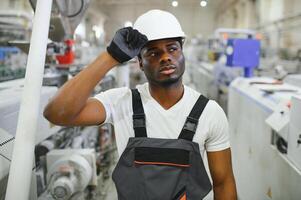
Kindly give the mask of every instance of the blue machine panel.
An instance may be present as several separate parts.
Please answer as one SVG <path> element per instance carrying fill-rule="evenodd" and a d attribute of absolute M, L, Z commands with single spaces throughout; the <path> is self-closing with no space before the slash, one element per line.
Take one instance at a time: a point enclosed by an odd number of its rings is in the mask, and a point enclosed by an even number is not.
<path fill-rule="evenodd" d="M 7 53 L 19 53 L 20 51 L 20 49 L 16 47 L 10 47 L 0 46 L 0 61 L 4 61 L 5 57 Z"/>
<path fill-rule="evenodd" d="M 255 39 L 229 39 L 227 45 L 227 54 L 226 52 L 227 57 L 227 61 L 226 65 L 232 67 L 232 66 L 239 67 L 250 68 L 254 68 L 259 66 L 260 52 L 260 41 Z"/>

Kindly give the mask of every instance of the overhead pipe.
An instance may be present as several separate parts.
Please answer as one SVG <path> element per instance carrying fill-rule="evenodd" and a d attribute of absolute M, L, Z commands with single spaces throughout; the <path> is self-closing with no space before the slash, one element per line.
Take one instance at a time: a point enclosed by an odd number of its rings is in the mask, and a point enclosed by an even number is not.
<path fill-rule="evenodd" d="M 42 84 L 47 43 L 51 12 L 52 0 L 37 0 L 37 4 L 34 17 L 32 33 L 30 42 L 30 46 L 26 68 L 25 81 L 19 114 L 18 122 L 13 151 L 6 193 L 6 200 L 28 200 L 30 191 L 32 170 L 33 166 L 35 141 L 37 128 L 37 123 L 39 111 L 40 95 Z"/>

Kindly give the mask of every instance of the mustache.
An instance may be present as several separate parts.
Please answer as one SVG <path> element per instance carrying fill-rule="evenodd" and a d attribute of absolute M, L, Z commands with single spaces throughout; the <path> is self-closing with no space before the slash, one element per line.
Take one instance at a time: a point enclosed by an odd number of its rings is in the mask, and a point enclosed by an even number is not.
<path fill-rule="evenodd" d="M 161 65 L 159 69 L 159 73 L 160 72 L 165 70 L 174 69 L 177 67 L 173 64 L 163 64 L 165 65 Z"/>

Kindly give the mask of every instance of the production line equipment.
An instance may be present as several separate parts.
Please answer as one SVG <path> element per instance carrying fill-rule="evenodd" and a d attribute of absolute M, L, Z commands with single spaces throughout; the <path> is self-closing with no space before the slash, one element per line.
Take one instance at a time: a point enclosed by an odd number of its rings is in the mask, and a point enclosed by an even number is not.
<path fill-rule="evenodd" d="M 197 90 L 208 97 L 217 101 L 227 113 L 227 108 L 228 90 L 229 86 L 234 79 L 238 77 L 253 77 L 253 71 L 258 68 L 260 59 L 260 40 L 255 38 L 256 32 L 252 30 L 244 29 L 230 29 L 220 28 L 215 31 L 214 38 L 209 40 L 208 57 L 210 58 L 208 62 L 204 61 L 197 63 L 193 63 L 192 68 L 190 71 L 192 82 L 196 90 Z"/>
<path fill-rule="evenodd" d="M 102 179 L 107 178 L 113 160 L 112 155 L 115 151 L 113 132 L 112 126 L 70 127 L 56 126 L 48 122 L 43 116 L 43 111 L 46 105 L 55 94 L 60 86 L 72 76 L 80 71 L 80 66 L 74 66 L 74 41 L 72 40 L 75 29 L 82 19 L 90 1 L 86 0 L 75 1 L 71 0 L 54 0 L 52 5 L 45 1 L 29 0 L 35 14 L 35 23 L 39 24 L 42 20 L 44 12 L 38 12 L 39 9 L 51 9 L 49 35 L 47 46 L 45 42 L 46 54 L 45 73 L 43 77 L 43 85 L 41 89 L 37 120 L 33 117 L 33 122 L 37 122 L 36 136 L 32 137 L 33 131 L 27 133 L 19 128 L 19 124 L 25 124 L 21 117 L 20 107 L 25 104 L 21 102 L 21 97 L 34 80 L 16 79 L 23 76 L 9 76 L 5 73 L 0 73 L 0 91 L 0 200 L 4 200 L 5 196 L 11 199 L 16 199 L 11 196 L 26 196 L 29 192 L 28 200 L 50 200 L 54 199 L 65 200 L 94 200 L 99 199 L 106 193 L 102 189 Z M 8 59 L 21 51 L 28 53 L 30 43 L 26 40 L 19 41 L 10 39 L 9 41 L 1 41 L 5 48 L 0 48 L 0 68 L 4 69 L 15 66 L 15 63 L 7 62 L 16 59 Z M 17 149 L 22 149 L 23 154 L 29 150 L 28 144 L 32 144 L 29 149 L 34 149 L 34 158 L 22 163 L 24 168 L 34 162 L 33 169 L 29 168 L 29 173 L 22 173 L 22 167 L 17 164 L 16 159 L 12 155 L 24 158 Z M 97 85 L 94 92 L 97 93 L 115 87 L 115 79 L 112 75 L 108 75 Z M 35 98 L 30 103 L 39 98 L 32 94 L 25 99 Z M 24 185 L 24 187 L 18 187 L 19 193 L 14 192 L 16 185 Z M 22 178 L 24 174 L 31 174 L 31 177 Z M 18 131 L 22 130 L 24 134 L 18 135 Z M 25 180 L 32 184 L 24 184 Z M 29 137 L 24 137 L 25 132 Z M 33 158 L 31 153 L 28 158 Z M 27 62 L 30 63 L 30 55 Z M 18 143 L 23 145 L 14 145 Z"/>
<path fill-rule="evenodd" d="M 74 34 L 75 30 L 81 21 L 89 5 L 90 0 L 81 0 L 77 1 L 71 0 L 54 0 L 52 6 L 49 31 L 47 45 L 45 69 L 43 80 L 43 85 L 60 87 L 68 79 L 68 75 L 79 68 L 83 68 L 82 63 L 75 63 L 75 47 Z M 21 37 L 17 34 L 13 34 L 21 28 L 14 23 L 11 23 L 11 18 L 15 18 L 15 21 L 20 21 L 20 19 L 27 20 L 22 24 L 32 24 L 33 18 L 30 13 L 22 12 L 19 11 L 14 14 L 3 11 L 0 11 L 0 33 L 2 33 L 3 37 L 0 41 L 0 82 L 20 78 L 24 78 L 25 74 L 25 66 L 30 44 L 28 34 L 23 33 L 25 36 Z M 36 11 L 37 4 L 37 0 L 28 0 L 33 10 Z M 7 37 L 7 31 L 3 30 L 2 27 L 6 29 L 9 24 L 10 33 Z M 30 26 L 25 28 L 27 32 L 31 32 L 32 27 Z M 1 22 L 5 22 L 6 26 L 2 26 Z"/>
<path fill-rule="evenodd" d="M 299 200 L 301 196 L 301 192 L 300 188 L 301 182 L 301 115 L 301 88 L 275 79 L 263 77 L 252 78 L 238 78 L 233 81 L 229 88 L 228 111 L 228 116 L 230 128 L 230 136 L 232 152 L 233 170 L 235 175 L 238 194 L 239 198 L 247 200 L 260 199 L 274 199 Z"/>
<path fill-rule="evenodd" d="M 4 82 L 0 84 L 0 154 L 0 167 L 0 200 L 4 199 L 4 193 L 5 195 L 7 181 L 11 159 L 13 149 L 16 130 L 17 124 L 18 115 L 20 106 L 20 100 L 24 83 L 24 80 L 15 80 L 13 81 Z M 55 126 L 50 126 L 49 122 L 42 117 L 38 119 L 38 128 L 39 132 L 36 139 L 36 144 L 43 140 L 44 140 L 59 130 L 59 127 Z M 39 108 L 40 116 L 42 116 L 42 112 L 43 108 L 48 101 L 51 96 L 58 90 L 53 87 L 43 87 L 41 93 L 41 104 Z"/>
<path fill-rule="evenodd" d="M 41 92 L 41 100 L 39 108 L 38 123 L 35 145 L 35 152 L 34 167 L 32 170 L 32 177 L 29 200 L 51 200 L 55 199 L 64 200 L 95 200 L 106 194 L 103 188 L 102 182 L 109 177 L 109 171 L 114 161 L 114 153 L 116 149 L 114 144 L 113 129 L 110 125 L 100 127 L 96 126 L 82 127 L 63 127 L 54 125 L 48 122 L 43 116 L 43 111 L 46 105 L 58 90 L 57 87 L 43 86 Z M 14 144 L 20 106 L 20 101 L 24 85 L 24 79 L 19 79 L 0 83 L 0 200 L 4 200 Z M 112 76 L 106 76 L 98 86 L 94 89 L 97 93 L 108 89 L 114 87 L 115 82 Z"/>

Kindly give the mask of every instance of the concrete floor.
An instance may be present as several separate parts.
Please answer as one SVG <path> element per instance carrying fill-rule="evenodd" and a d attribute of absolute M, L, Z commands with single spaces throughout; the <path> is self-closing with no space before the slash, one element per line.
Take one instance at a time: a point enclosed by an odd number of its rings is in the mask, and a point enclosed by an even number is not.
<path fill-rule="evenodd" d="M 111 178 L 110 179 L 108 183 L 108 186 L 107 195 L 104 200 L 117 200 L 118 198 L 117 199 L 117 194 L 114 183 L 113 182 Z"/>
<path fill-rule="evenodd" d="M 117 151 L 116 150 L 110 154 L 111 156 L 111 158 L 109 158 L 114 160 L 111 164 L 110 168 L 105 172 L 103 172 L 107 174 L 106 175 L 100 174 L 98 180 L 99 186 L 98 184 L 97 191 L 97 200 L 118 200 L 117 193 L 114 182 L 113 183 L 112 177 L 112 173 L 117 163 L 118 159 Z"/>

